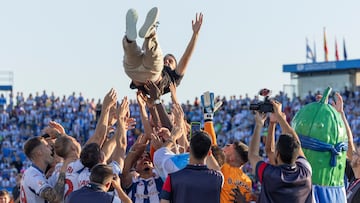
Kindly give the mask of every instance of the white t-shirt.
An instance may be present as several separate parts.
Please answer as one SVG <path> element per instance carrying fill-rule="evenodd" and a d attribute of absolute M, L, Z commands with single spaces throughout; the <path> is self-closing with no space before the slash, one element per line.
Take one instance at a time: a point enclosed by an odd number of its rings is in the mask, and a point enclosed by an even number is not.
<path fill-rule="evenodd" d="M 20 194 L 20 203 L 25 203 L 46 202 L 43 198 L 39 196 L 43 189 L 44 189 L 51 186 L 48 182 L 45 175 L 40 169 L 35 166 L 30 166 L 29 168 L 25 170 L 24 174 L 21 181 Z"/>
<path fill-rule="evenodd" d="M 155 151 L 153 160 L 154 166 L 157 172 L 164 182 L 169 173 L 172 173 L 177 171 L 185 167 L 189 162 L 189 155 L 188 153 L 176 154 L 166 147 L 163 147 Z"/>
<path fill-rule="evenodd" d="M 78 177 L 80 173 L 84 168 L 83 164 L 81 163 L 80 159 L 70 163 L 69 164 L 66 171 L 65 185 L 64 198 L 65 199 L 71 192 L 76 190 L 80 188 L 78 185 Z M 57 182 L 61 167 L 62 167 L 63 163 L 58 163 L 55 167 L 55 169 L 53 173 L 49 178 L 49 183 L 52 187 L 55 186 L 56 182 Z"/>

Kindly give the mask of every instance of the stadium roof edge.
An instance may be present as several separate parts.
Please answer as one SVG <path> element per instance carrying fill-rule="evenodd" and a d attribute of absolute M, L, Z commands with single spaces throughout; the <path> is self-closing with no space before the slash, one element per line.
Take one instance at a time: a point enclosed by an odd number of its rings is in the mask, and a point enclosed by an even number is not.
<path fill-rule="evenodd" d="M 325 71 L 334 71 L 343 70 L 356 69 L 360 69 L 360 59 L 356 59 L 352 60 L 335 61 L 323 62 L 308 63 L 292 64 L 284 64 L 283 67 L 283 72 L 296 73 L 314 72 Z"/>

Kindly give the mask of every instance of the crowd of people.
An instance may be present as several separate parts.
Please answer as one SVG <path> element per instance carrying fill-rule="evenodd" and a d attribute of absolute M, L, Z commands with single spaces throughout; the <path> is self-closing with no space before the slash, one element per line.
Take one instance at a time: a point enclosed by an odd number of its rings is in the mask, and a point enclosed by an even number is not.
<path fill-rule="evenodd" d="M 96 104 L 94 99 L 83 98 L 81 93 L 60 97 L 53 93 L 49 96 L 44 89 L 43 94 L 35 93 L 35 96 L 29 95 L 25 98 L 21 92 L 18 92 L 14 98 L 11 92 L 7 98 L 3 96 L 5 102 L 1 107 L 0 121 L 1 125 L 0 137 L 1 141 L 1 160 L 0 164 L 1 172 L 1 187 L 10 191 L 19 185 L 18 176 L 32 164 L 26 157 L 23 151 L 23 144 L 28 138 L 41 135 L 44 128 L 48 125 L 49 121 L 55 121 L 62 124 L 66 130 L 67 134 L 71 135 L 83 145 L 90 135 L 94 133 L 95 128 L 101 112 L 102 104 L 100 99 Z M 250 104 L 257 103 L 262 100 L 257 96 L 250 98 L 248 95 L 236 97 L 235 95 L 229 98 L 217 96 L 214 100 L 223 102 L 221 107 L 214 115 L 214 126 L 217 137 L 217 142 L 220 147 L 224 147 L 226 143 L 232 143 L 236 141 L 242 141 L 247 145 L 253 133 L 255 122 L 253 113 L 249 109 Z M 356 142 L 359 138 L 360 123 L 359 120 L 360 110 L 357 104 L 360 102 L 360 92 L 344 91 L 341 93 L 344 99 L 344 108 L 352 130 Z M 274 95 L 275 99 L 282 102 L 284 111 L 287 115 L 286 119 L 290 122 L 292 118 L 301 107 L 307 104 L 315 101 L 317 93 L 311 94 L 304 98 L 295 97 L 291 98 L 281 92 Z M 131 112 L 131 116 L 137 121 L 133 129 L 127 132 L 128 151 L 137 138 L 144 131 L 144 127 L 141 121 L 139 107 L 136 100 L 129 100 L 129 107 Z M 198 121 L 202 121 L 202 110 L 199 98 L 194 98 L 193 102 L 189 100 L 181 104 L 187 122 Z M 250 164 L 244 165 L 244 171 L 250 175 Z M 260 148 L 261 156 L 265 151 L 265 143 L 262 142 Z M 168 103 L 165 108 L 170 112 L 171 107 Z M 263 129 L 262 136 L 266 136 L 267 131 Z M 254 189 L 259 189 L 258 185 L 254 184 Z M 277 135 L 281 132 L 277 131 Z"/>
<path fill-rule="evenodd" d="M 294 198 L 288 190 L 284 190 L 281 196 L 276 196 L 274 190 L 287 188 L 285 184 L 277 177 L 272 177 L 269 171 L 279 171 L 278 162 L 300 168 L 302 172 L 296 181 L 291 182 L 293 191 L 301 191 L 301 202 L 312 202 L 311 175 L 311 167 L 301 149 L 300 140 L 290 125 L 292 119 L 299 110 L 306 105 L 316 101 L 321 92 L 310 92 L 305 98 L 280 92 L 271 95 L 271 104 L 275 110 L 267 120 L 265 114 L 250 110 L 250 105 L 263 101 L 262 96 L 234 95 L 228 98 L 207 93 L 181 104 L 176 98 L 176 89 L 184 75 L 188 61 L 193 51 L 203 19 L 202 14 L 196 15 L 196 19 L 192 22 L 193 35 L 184 54 L 178 63 L 173 55 L 167 54 L 161 63 L 156 63 L 156 67 L 146 69 L 147 63 L 134 64 L 134 62 L 159 61 L 163 56 L 156 40 L 157 8 L 153 8 L 149 12 L 144 24 L 139 33 L 140 37 L 145 38 L 145 50 L 141 50 L 136 44 L 136 24 L 138 15 L 134 9 L 130 9 L 126 15 L 127 31 L 123 41 L 125 53 L 124 60 L 125 71 L 132 80 L 130 87 L 137 90 L 136 99 L 131 100 L 112 89 L 102 99 L 86 98 L 80 93 L 60 96 L 43 90 L 26 96 L 21 92 L 0 95 L 0 188 L 0 199 L 4 196 L 9 200 L 11 196 L 14 202 L 39 202 L 45 200 L 51 202 L 129 202 L 219 202 L 282 201 L 286 198 Z M 336 97 L 341 99 L 341 110 L 349 124 L 355 144 L 360 140 L 360 88 L 351 91 L 346 88 Z M 131 58 L 134 50 L 142 54 L 156 52 L 156 58 L 141 59 Z M 204 130 L 191 132 L 191 122 L 200 122 Z M 172 101 L 166 104 L 161 100 L 161 96 L 170 91 Z M 275 148 L 275 143 L 269 143 L 269 137 L 279 140 L 276 146 L 276 154 L 268 148 Z M 291 176 L 293 167 L 281 172 L 286 177 Z M 276 181 L 277 187 L 269 189 Z M 329 99 L 336 101 L 335 95 Z M 214 184 L 206 184 L 209 179 Z M 290 158 L 282 154 L 291 154 Z"/>

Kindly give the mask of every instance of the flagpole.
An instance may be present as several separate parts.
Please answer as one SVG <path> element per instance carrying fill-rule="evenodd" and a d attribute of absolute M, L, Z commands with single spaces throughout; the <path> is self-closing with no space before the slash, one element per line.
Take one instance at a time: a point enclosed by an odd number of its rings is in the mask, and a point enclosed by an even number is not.
<path fill-rule="evenodd" d="M 344 60 L 347 60 L 347 53 L 345 44 L 345 40 L 343 37 L 343 54 Z"/>
<path fill-rule="evenodd" d="M 316 46 L 315 41 L 314 39 L 314 43 L 313 50 L 314 48 L 313 57 L 313 63 L 317 62 L 316 61 L 316 56 L 317 58 L 316 54 L 317 56 L 316 51 Z"/>
<path fill-rule="evenodd" d="M 324 58 L 327 63 L 328 61 L 328 51 L 326 37 L 326 29 L 324 26 L 323 30 L 324 34 Z"/>

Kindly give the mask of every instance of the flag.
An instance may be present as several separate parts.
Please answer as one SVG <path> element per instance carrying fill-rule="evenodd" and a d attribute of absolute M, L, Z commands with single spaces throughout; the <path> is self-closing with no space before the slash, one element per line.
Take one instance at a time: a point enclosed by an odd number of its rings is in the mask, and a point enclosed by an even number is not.
<path fill-rule="evenodd" d="M 326 62 L 328 61 L 328 51 L 326 39 L 325 27 L 324 29 L 324 53 L 325 53 L 324 57 Z"/>
<path fill-rule="evenodd" d="M 313 49 L 314 50 L 313 54 L 314 52 L 313 57 L 313 63 L 317 62 L 316 61 L 317 56 L 316 51 L 316 45 L 314 40 L 314 44 Z"/>
<path fill-rule="evenodd" d="M 308 43 L 308 39 L 306 37 L 306 58 L 312 60 L 313 61 L 314 56 L 312 51 Z"/>
<path fill-rule="evenodd" d="M 339 59 L 339 55 L 338 50 L 337 41 L 335 37 L 335 57 L 337 62 Z"/>
<path fill-rule="evenodd" d="M 343 39 L 343 52 L 344 60 L 347 60 L 347 53 L 345 43 L 345 39 Z"/>

